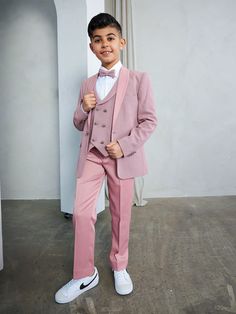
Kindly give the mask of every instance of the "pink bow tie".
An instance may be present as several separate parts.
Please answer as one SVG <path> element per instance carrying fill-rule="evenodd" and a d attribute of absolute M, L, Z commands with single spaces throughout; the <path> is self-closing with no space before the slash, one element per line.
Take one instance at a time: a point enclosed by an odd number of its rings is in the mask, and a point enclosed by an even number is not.
<path fill-rule="evenodd" d="M 115 77 L 115 70 L 105 71 L 107 70 L 100 69 L 99 71 L 99 75 L 100 77 L 109 76 L 113 78 Z"/>

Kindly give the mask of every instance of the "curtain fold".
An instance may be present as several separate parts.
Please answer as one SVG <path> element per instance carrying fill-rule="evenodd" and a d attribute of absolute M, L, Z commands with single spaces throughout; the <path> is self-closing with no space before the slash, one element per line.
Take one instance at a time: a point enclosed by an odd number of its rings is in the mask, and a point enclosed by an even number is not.
<path fill-rule="evenodd" d="M 133 25 L 132 4 L 132 0 L 105 0 L 105 11 L 114 16 L 118 20 L 122 27 L 123 36 L 127 41 L 126 48 L 122 52 L 121 58 L 122 64 L 131 70 L 135 70 L 135 59 L 134 38 Z M 147 201 L 143 199 L 144 177 L 137 177 L 134 181 L 134 191 L 133 204 L 137 206 L 145 206 L 147 203 Z M 105 189 L 106 195 L 106 207 L 109 203 L 108 192 L 107 184 Z"/>

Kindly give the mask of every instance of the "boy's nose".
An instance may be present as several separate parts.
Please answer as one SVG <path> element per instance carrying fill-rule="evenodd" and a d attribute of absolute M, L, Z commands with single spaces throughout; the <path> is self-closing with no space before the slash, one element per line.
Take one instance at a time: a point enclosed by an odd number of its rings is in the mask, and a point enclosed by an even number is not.
<path fill-rule="evenodd" d="M 108 46 L 108 42 L 107 41 L 103 41 L 102 43 L 102 47 L 107 47 Z"/>

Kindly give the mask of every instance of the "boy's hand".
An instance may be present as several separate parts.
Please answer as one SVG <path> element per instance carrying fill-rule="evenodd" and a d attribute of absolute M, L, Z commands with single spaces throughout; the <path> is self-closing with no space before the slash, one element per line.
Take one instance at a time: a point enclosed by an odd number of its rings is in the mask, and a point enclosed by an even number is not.
<path fill-rule="evenodd" d="M 124 156 L 123 152 L 118 142 L 116 141 L 114 141 L 106 145 L 106 149 L 110 157 L 114 159 L 120 158 Z"/>
<path fill-rule="evenodd" d="M 88 112 L 96 106 L 96 99 L 95 95 L 93 91 L 89 92 L 89 93 L 84 95 L 83 100 L 82 107 L 83 105 L 83 110 L 86 112 Z"/>

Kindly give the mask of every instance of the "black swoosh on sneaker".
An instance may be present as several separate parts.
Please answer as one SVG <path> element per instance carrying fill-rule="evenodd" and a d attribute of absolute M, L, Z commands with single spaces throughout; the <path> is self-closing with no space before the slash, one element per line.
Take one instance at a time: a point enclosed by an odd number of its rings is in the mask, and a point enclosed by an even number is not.
<path fill-rule="evenodd" d="M 80 288 L 81 290 L 87 287 L 88 286 L 94 281 L 98 274 L 96 272 L 96 276 L 87 284 L 85 286 L 83 282 L 80 286 Z"/>

